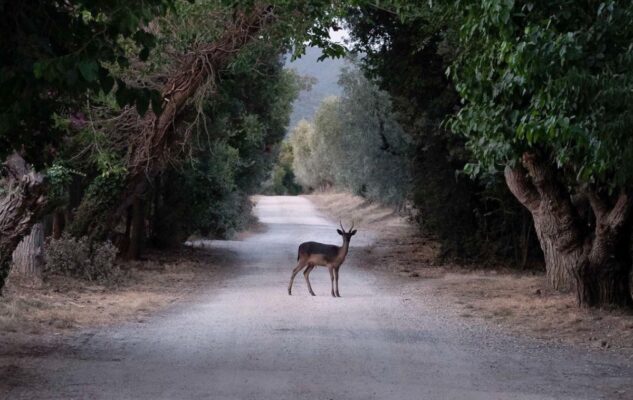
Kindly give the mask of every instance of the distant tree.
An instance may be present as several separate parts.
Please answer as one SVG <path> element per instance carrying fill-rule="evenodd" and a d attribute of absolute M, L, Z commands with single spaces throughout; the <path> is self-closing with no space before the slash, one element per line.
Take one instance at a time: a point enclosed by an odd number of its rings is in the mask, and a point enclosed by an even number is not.
<path fill-rule="evenodd" d="M 278 156 L 269 179 L 265 184 L 263 190 L 264 193 L 279 195 L 296 195 L 302 192 L 302 188 L 296 181 L 296 177 L 293 170 L 293 165 L 294 159 L 293 148 L 289 141 L 285 140 L 281 143 Z"/>
<path fill-rule="evenodd" d="M 340 98 L 333 97 L 325 99 L 317 111 L 313 125 L 304 121 L 297 126 L 291 137 L 295 157 L 293 166 L 299 182 L 306 188 L 314 188 L 336 186 L 377 201 L 401 206 L 406 199 L 409 181 L 409 168 L 407 161 L 409 149 L 405 134 L 395 120 L 388 95 L 381 91 L 355 68 L 342 70 L 339 82 L 343 89 L 343 94 Z"/>
<path fill-rule="evenodd" d="M 305 120 L 301 120 L 291 133 L 290 140 L 293 150 L 293 169 L 299 183 L 308 191 L 321 188 L 332 185 L 334 179 L 331 168 L 331 163 L 327 163 L 322 156 L 324 152 L 324 140 L 319 140 L 314 125 Z M 334 97 L 327 100 L 330 104 L 337 101 Z M 323 111 L 319 107 L 319 112 L 323 115 Z"/>
<path fill-rule="evenodd" d="M 410 165 L 408 161 L 412 150 L 409 136 L 404 132 L 397 121 L 390 97 L 386 92 L 381 90 L 361 73 L 356 67 L 343 69 L 338 82 L 344 90 L 340 100 L 339 116 L 342 127 L 342 135 L 340 141 L 341 152 L 337 174 L 337 181 L 340 185 L 366 197 L 387 204 L 401 206 L 409 195 L 410 175 Z"/>

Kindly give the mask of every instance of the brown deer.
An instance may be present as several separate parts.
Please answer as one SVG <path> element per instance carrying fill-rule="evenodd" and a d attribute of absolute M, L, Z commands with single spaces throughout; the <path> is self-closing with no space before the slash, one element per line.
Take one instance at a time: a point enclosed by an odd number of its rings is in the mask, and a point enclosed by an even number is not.
<path fill-rule="evenodd" d="M 340 267 L 344 261 L 348 252 L 351 237 L 356 234 L 356 230 L 353 231 L 354 223 L 346 233 L 340 221 L 341 229 L 337 229 L 338 234 L 343 237 L 343 242 L 342 246 L 329 245 L 316 242 L 304 242 L 299 246 L 298 251 L 297 266 L 293 269 L 288 289 L 288 293 L 290 296 L 294 279 L 297 273 L 307 266 L 303 273 L 308 287 L 309 293 L 313 296 L 315 296 L 309 280 L 309 275 L 315 266 L 324 266 L 328 268 L 331 280 L 331 293 L 333 297 L 340 297 L 338 285 L 339 271 Z"/>

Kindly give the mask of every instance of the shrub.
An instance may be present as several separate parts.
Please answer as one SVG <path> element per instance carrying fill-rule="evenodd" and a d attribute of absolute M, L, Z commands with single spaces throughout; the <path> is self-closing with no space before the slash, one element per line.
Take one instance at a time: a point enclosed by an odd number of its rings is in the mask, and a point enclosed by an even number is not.
<path fill-rule="evenodd" d="M 108 284 L 116 283 L 121 278 L 121 272 L 116 262 L 117 248 L 110 242 L 90 243 L 87 237 L 75 238 L 65 233 L 60 239 L 52 239 L 47 247 L 45 258 L 46 260 L 45 272 L 52 273 L 56 273 Z"/>

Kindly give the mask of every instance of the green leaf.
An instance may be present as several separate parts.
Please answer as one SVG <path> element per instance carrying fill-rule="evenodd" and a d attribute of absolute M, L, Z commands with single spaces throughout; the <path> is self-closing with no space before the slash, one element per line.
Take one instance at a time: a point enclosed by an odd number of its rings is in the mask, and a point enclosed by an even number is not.
<path fill-rule="evenodd" d="M 78 68 L 83 78 L 88 82 L 92 82 L 98 79 L 99 66 L 97 62 L 93 60 L 87 60 L 79 63 Z"/>

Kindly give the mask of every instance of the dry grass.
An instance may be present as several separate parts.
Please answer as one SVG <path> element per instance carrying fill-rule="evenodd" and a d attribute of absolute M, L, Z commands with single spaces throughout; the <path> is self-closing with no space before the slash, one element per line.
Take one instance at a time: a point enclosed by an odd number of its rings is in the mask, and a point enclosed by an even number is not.
<path fill-rule="evenodd" d="M 399 215 L 391 209 L 368 201 L 362 198 L 345 193 L 319 193 L 303 196 L 309 199 L 320 209 L 325 211 L 335 219 L 342 219 L 346 225 L 354 221 L 357 227 L 374 228 L 378 225 L 385 228 L 408 228 L 409 226 L 405 218 Z"/>
<path fill-rule="evenodd" d="M 440 265 L 437 261 L 439 246 L 429 237 L 422 234 L 402 217 L 395 214 L 388 208 L 370 204 L 362 199 L 348 194 L 332 193 L 322 193 L 308 196 L 321 211 L 336 219 L 351 215 L 364 226 L 375 231 L 377 235 L 375 243 L 364 250 L 359 264 L 390 271 L 408 280 L 420 282 L 407 295 L 420 297 L 420 301 L 436 300 L 444 310 L 464 318 L 475 319 L 487 324 L 496 326 L 513 333 L 551 341 L 559 341 L 607 349 L 616 349 L 633 354 L 633 315 L 629 311 L 597 309 L 587 310 L 578 308 L 572 295 L 555 292 L 549 289 L 542 273 L 518 273 L 504 266 L 493 269 L 468 268 L 454 265 Z"/>
<path fill-rule="evenodd" d="M 517 334 L 523 334 L 541 339 L 559 341 L 605 348 L 614 348 L 633 353 L 633 315 L 629 312 L 619 310 L 579 309 L 572 295 L 555 292 L 548 288 L 544 276 L 538 275 L 532 276 L 493 271 L 463 272 L 449 272 L 433 287 L 434 295 L 447 300 L 452 307 L 462 314 L 467 313 L 491 322 Z"/>
<path fill-rule="evenodd" d="M 8 344 L 25 344 L 44 334 L 62 335 L 84 327 L 96 327 L 124 321 L 135 320 L 141 323 L 151 313 L 172 303 L 198 288 L 213 277 L 213 269 L 208 268 L 210 254 L 192 249 L 184 249 L 170 254 L 155 253 L 149 255 L 148 260 L 123 264 L 125 279 L 116 287 L 108 287 L 66 277 L 58 276 L 48 277 L 45 282 L 34 283 L 22 280 L 15 276 L 10 277 L 4 292 L 4 296 L 0 298 L 0 348 L 16 348 Z"/>

